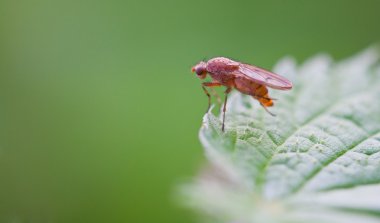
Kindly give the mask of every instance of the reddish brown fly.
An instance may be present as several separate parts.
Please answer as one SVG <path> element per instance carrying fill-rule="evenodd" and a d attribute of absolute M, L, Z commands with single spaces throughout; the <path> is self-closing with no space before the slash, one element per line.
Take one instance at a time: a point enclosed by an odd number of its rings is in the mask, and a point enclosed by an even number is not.
<path fill-rule="evenodd" d="M 258 100 L 261 105 L 269 114 L 274 115 L 266 108 L 274 105 L 273 100 L 275 99 L 269 97 L 267 87 L 279 90 L 290 90 L 292 87 L 292 83 L 285 78 L 259 67 L 234 61 L 230 59 L 222 57 L 218 57 L 209 60 L 206 62 L 202 61 L 200 62 L 192 68 L 192 72 L 195 72 L 200 79 L 204 79 L 209 74 L 213 80 L 212 82 L 206 82 L 202 83 L 202 87 L 205 93 L 208 97 L 208 106 L 207 111 L 209 110 L 211 103 L 211 97 L 206 87 L 211 87 L 224 86 L 228 88 L 225 91 L 225 97 L 223 109 L 223 116 L 222 131 L 224 131 L 224 126 L 226 107 L 228 93 L 234 88 L 244 94 L 249 95 Z"/>

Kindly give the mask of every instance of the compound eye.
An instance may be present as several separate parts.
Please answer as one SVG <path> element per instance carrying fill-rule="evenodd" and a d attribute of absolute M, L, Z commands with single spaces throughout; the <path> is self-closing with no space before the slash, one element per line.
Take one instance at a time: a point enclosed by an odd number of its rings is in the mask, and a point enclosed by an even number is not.
<path fill-rule="evenodd" d="M 195 70 L 195 71 L 197 74 L 198 75 L 202 75 L 204 73 L 204 69 L 201 67 L 197 67 Z"/>

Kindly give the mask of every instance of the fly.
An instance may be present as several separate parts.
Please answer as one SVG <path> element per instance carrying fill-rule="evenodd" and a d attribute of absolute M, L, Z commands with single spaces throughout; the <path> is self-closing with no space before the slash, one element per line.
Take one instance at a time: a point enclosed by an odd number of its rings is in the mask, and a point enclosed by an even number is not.
<path fill-rule="evenodd" d="M 224 131 L 225 125 L 225 115 L 226 111 L 227 97 L 231 90 L 235 89 L 244 94 L 249 95 L 258 100 L 262 107 L 270 114 L 273 116 L 275 115 L 266 108 L 274 105 L 273 98 L 269 97 L 268 91 L 267 87 L 279 90 L 289 90 L 293 87 L 290 81 L 283 77 L 259 67 L 252 65 L 239 62 L 223 57 L 216 57 L 205 62 L 203 61 L 200 62 L 192 68 L 192 72 L 195 72 L 200 79 L 205 79 L 208 73 L 211 76 L 212 80 L 211 82 L 203 82 L 202 85 L 203 90 L 208 97 L 208 106 L 207 111 L 209 110 L 211 103 L 211 97 L 207 89 L 219 86 L 226 86 L 223 112 L 222 132 Z"/>

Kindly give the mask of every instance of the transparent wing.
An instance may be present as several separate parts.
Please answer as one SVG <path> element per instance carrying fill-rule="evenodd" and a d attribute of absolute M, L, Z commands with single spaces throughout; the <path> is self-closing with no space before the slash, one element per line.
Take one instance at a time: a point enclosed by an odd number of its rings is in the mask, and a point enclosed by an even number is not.
<path fill-rule="evenodd" d="M 246 64 L 240 64 L 239 69 L 239 73 L 244 76 L 257 83 L 262 84 L 271 88 L 275 89 L 284 90 L 288 90 L 292 88 L 292 83 L 288 80 L 285 78 L 266 70 L 252 65 Z"/>

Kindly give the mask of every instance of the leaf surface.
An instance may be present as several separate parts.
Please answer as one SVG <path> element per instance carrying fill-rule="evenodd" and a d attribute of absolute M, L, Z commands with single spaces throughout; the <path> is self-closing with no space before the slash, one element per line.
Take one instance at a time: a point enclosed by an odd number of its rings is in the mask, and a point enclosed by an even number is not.
<path fill-rule="evenodd" d="M 336 63 L 327 55 L 318 55 L 298 67 L 292 58 L 284 58 L 276 66 L 274 71 L 292 80 L 294 87 L 291 91 L 280 91 L 270 90 L 270 96 L 278 99 L 271 110 L 277 117 L 271 117 L 254 99 L 236 92 L 231 93 L 227 107 L 226 120 L 226 133 L 221 132 L 221 119 L 210 113 L 205 115 L 200 133 L 200 139 L 203 145 L 211 167 L 203 172 L 194 182 L 183 188 L 189 204 L 219 222 L 376 222 L 380 222 L 380 67 L 378 63 L 378 53 L 373 47 L 353 57 Z"/>

